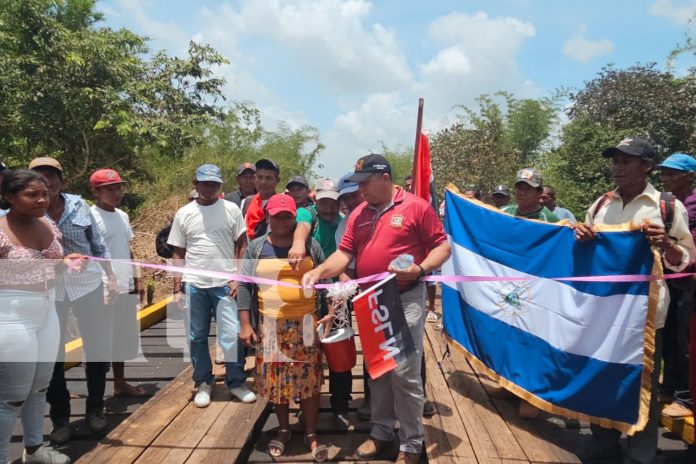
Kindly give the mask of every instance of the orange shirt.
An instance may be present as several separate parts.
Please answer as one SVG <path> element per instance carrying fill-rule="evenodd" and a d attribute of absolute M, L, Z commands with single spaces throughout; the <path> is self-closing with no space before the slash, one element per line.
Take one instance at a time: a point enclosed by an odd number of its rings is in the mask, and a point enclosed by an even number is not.
<path fill-rule="evenodd" d="M 258 303 L 259 312 L 265 316 L 281 319 L 301 319 L 305 314 L 316 312 L 316 295 L 314 290 L 266 284 L 258 284 Z M 307 257 L 300 264 L 295 271 L 286 260 L 272 258 L 259 260 L 257 265 L 256 276 L 299 285 L 303 275 L 314 267 L 312 259 Z"/>

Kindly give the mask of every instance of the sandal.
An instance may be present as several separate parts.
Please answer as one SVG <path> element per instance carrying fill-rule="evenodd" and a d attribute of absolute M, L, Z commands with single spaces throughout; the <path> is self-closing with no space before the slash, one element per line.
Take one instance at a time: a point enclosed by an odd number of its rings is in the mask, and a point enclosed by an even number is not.
<path fill-rule="evenodd" d="M 433 323 L 438 321 L 439 319 L 438 315 L 434 311 L 428 310 L 427 313 L 426 318 L 426 322 L 430 322 Z"/>
<path fill-rule="evenodd" d="M 143 387 L 126 384 L 125 389 L 120 391 L 114 391 L 113 396 L 116 397 L 143 397 L 147 395 L 147 391 L 142 388 Z"/>
<path fill-rule="evenodd" d="M 270 456 L 275 457 L 279 457 L 283 455 L 286 449 L 286 445 L 291 438 L 291 431 L 288 429 L 279 429 L 276 434 L 276 437 L 283 433 L 287 433 L 287 438 L 284 440 L 274 439 L 269 442 L 267 446 L 267 451 Z"/>
<path fill-rule="evenodd" d="M 317 433 L 309 433 L 311 434 L 306 434 L 304 438 L 305 444 L 310 450 L 312 458 L 316 462 L 325 462 L 328 458 L 329 452 L 329 448 L 324 444 L 319 444 L 317 438 Z M 310 443 L 314 439 L 317 443 L 317 445 L 313 450 Z"/>

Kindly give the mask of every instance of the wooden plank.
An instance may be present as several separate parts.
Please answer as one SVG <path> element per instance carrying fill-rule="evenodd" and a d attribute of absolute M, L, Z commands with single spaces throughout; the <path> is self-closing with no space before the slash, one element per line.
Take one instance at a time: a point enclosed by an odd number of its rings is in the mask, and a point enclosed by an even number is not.
<path fill-rule="evenodd" d="M 524 462 L 528 461 L 527 456 L 503 419 L 499 415 L 478 378 L 466 361 L 458 357 L 462 355 L 453 351 L 451 356 L 445 359 L 442 364 L 446 381 L 452 395 L 456 409 L 466 429 L 477 459 L 481 462 L 498 462 L 502 459 L 510 459 Z M 433 346 L 434 353 L 441 354 L 445 349 L 445 342 L 441 333 L 429 327 L 425 330 Z"/>
<path fill-rule="evenodd" d="M 518 413 L 518 401 L 492 398 L 493 403 L 510 430 L 530 461 L 537 463 L 562 463 L 577 464 L 581 462 L 575 454 L 554 442 L 554 435 L 558 435 L 558 429 L 553 429 L 540 419 L 532 420 L 520 419 Z M 476 372 L 479 376 L 481 383 L 489 393 L 498 388 L 497 384 L 475 369 L 471 372 Z"/>
<path fill-rule="evenodd" d="M 284 462 L 289 463 L 312 462 L 312 458 L 303 441 L 303 433 L 293 433 L 292 437 L 286 446 L 286 451 L 284 455 L 279 457 L 272 457 L 266 452 L 267 444 L 274 437 L 274 433 L 264 433 L 257 442 L 247 462 L 252 463 L 261 463 Z M 368 434 L 343 433 L 341 434 L 319 434 L 320 441 L 329 447 L 328 462 L 356 462 L 355 450 L 368 438 Z M 359 462 L 368 462 L 372 463 L 393 462 L 397 456 L 398 450 L 395 443 L 393 448 L 379 458 L 385 461 L 372 460 Z"/>
<path fill-rule="evenodd" d="M 427 418 L 423 420 L 425 436 L 425 447 L 429 462 L 442 463 L 470 462 L 477 463 L 476 455 L 473 448 L 469 432 L 461 420 L 456 408 L 455 399 L 450 391 L 442 371 L 437 368 L 437 355 L 440 350 L 434 350 L 428 337 L 424 338 L 424 350 L 426 358 L 426 363 L 429 367 L 427 374 L 426 390 L 428 397 L 432 399 L 437 412 L 432 418 Z"/>
<path fill-rule="evenodd" d="M 694 416 L 691 416 L 683 418 L 674 418 L 666 415 L 662 415 L 662 424 L 673 433 L 677 435 L 687 444 L 694 445 Z"/>
<path fill-rule="evenodd" d="M 169 384 L 148 401 L 110 433 L 91 451 L 83 456 L 77 463 L 130 463 L 135 461 L 156 438 L 169 423 L 190 403 L 191 395 L 191 381 L 192 369 L 190 365 Z"/>
<path fill-rule="evenodd" d="M 142 331 L 163 320 L 166 316 L 166 312 L 167 304 L 173 301 L 173 296 L 164 299 L 148 307 L 139 310 L 136 316 L 140 326 L 140 330 Z M 83 358 L 83 345 L 82 338 L 80 337 L 65 344 L 65 358 L 64 368 L 69 369 L 81 363 Z"/>
<path fill-rule="evenodd" d="M 254 404 L 248 405 L 237 402 L 228 402 L 222 412 L 186 462 L 188 464 L 210 463 L 215 464 L 228 464 L 236 461 L 259 420 L 266 418 L 265 412 L 268 404 L 265 399 L 259 398 Z"/>
<path fill-rule="evenodd" d="M 221 414 L 230 401 L 230 396 L 224 384 L 215 384 L 213 388 L 210 405 L 205 408 L 197 408 L 192 402 L 171 422 L 135 462 L 139 464 L 160 464 L 165 463 L 169 464 L 184 463 L 190 456 Z"/>

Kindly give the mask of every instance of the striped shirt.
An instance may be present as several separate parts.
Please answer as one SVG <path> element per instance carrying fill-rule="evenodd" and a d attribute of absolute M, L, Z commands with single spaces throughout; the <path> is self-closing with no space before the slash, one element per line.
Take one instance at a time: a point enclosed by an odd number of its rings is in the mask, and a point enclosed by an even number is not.
<path fill-rule="evenodd" d="M 62 235 L 62 243 L 65 254 L 75 253 L 102 258 L 110 258 L 108 250 L 99 232 L 95 221 L 86 202 L 78 195 L 61 193 L 66 207 L 57 225 Z M 84 272 L 64 273 L 58 273 L 56 281 L 56 301 L 72 301 L 93 291 L 102 285 L 102 276 L 101 267 L 97 262 L 88 262 Z"/>

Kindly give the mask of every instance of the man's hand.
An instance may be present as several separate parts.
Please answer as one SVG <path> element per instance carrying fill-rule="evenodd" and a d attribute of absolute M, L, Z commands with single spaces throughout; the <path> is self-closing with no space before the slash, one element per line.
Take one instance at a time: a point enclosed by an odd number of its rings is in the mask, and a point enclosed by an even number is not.
<path fill-rule="evenodd" d="M 292 246 L 288 253 L 288 259 L 289 263 L 293 269 L 297 269 L 299 265 L 304 259 L 306 256 L 306 247 L 304 242 L 294 241 Z"/>
<path fill-rule="evenodd" d="M 115 300 L 118 293 L 118 284 L 116 276 L 113 272 L 108 275 L 108 281 L 107 288 L 104 289 L 104 303 L 107 305 L 112 304 Z"/>
<path fill-rule="evenodd" d="M 185 303 L 185 296 L 184 292 L 180 290 L 176 290 L 173 294 L 173 301 L 182 309 L 184 309 Z"/>
<path fill-rule="evenodd" d="M 596 234 L 592 225 L 580 223 L 570 224 L 570 228 L 575 231 L 575 236 L 576 240 L 581 241 L 586 241 L 591 240 L 595 238 Z"/>
<path fill-rule="evenodd" d="M 252 346 L 254 342 L 255 342 L 257 338 L 255 333 L 254 333 L 253 329 L 249 323 L 242 323 L 239 337 L 242 342 L 247 346 Z"/>
<path fill-rule="evenodd" d="M 671 245 L 671 244 L 664 227 L 656 224 L 647 224 L 643 226 L 642 230 L 645 234 L 646 238 L 650 245 L 658 247 L 664 249 Z"/>
<path fill-rule="evenodd" d="M 320 279 L 320 275 L 315 268 L 312 270 L 308 271 L 304 274 L 302 278 L 301 285 L 306 288 L 314 286 Z"/>
<path fill-rule="evenodd" d="M 421 268 L 416 264 L 412 264 L 407 268 L 403 270 L 398 269 L 390 264 L 388 268 L 389 272 L 396 274 L 397 280 L 410 281 L 414 281 L 418 280 L 421 276 Z"/>
<path fill-rule="evenodd" d="M 71 253 L 63 257 L 62 261 L 63 265 L 67 268 L 69 272 L 83 272 L 86 268 L 86 257 L 79 253 Z"/>
<path fill-rule="evenodd" d="M 236 298 L 237 294 L 238 284 L 240 284 L 236 281 L 230 281 L 229 280 L 228 285 L 230 289 L 229 293 L 229 297 Z"/>

